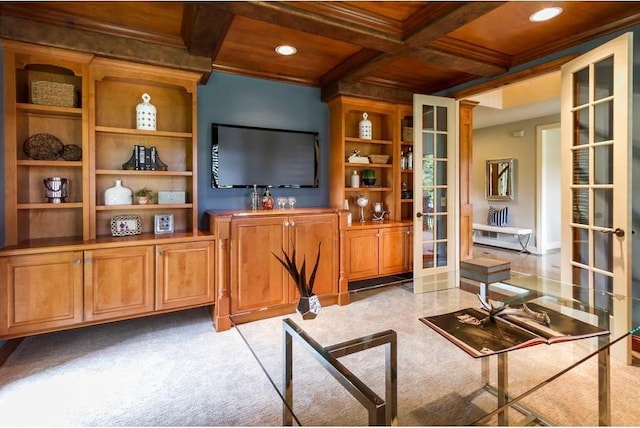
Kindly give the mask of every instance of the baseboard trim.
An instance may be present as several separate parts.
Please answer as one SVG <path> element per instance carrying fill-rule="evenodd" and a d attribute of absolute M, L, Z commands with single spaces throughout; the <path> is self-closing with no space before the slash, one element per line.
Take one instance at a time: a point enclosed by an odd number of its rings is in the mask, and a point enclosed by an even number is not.
<path fill-rule="evenodd" d="M 18 338 L 12 339 L 7 340 L 4 344 L 0 345 L 0 365 L 1 367 L 8 358 L 17 348 L 21 342 L 22 342 L 23 338 Z"/>

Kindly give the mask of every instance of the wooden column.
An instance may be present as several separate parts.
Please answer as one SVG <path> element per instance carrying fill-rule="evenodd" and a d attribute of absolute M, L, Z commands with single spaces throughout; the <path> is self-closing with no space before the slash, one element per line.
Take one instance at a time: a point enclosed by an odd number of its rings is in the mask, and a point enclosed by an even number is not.
<path fill-rule="evenodd" d="M 473 210 L 471 190 L 472 189 L 473 139 L 473 109 L 479 102 L 467 100 L 461 100 L 459 110 L 459 136 L 460 188 L 460 261 L 473 258 Z"/>
<path fill-rule="evenodd" d="M 215 328 L 218 332 L 227 330 L 231 328 L 230 309 L 230 279 L 229 275 L 230 269 L 230 227 L 231 215 L 220 215 L 216 216 L 214 212 L 207 212 L 209 220 L 210 230 L 216 237 L 215 268 L 216 296 L 214 305 L 211 314 Z"/>

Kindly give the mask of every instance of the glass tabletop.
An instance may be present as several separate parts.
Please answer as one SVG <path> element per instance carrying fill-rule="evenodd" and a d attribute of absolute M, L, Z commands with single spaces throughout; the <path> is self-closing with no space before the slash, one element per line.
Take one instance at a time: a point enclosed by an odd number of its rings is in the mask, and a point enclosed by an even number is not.
<path fill-rule="evenodd" d="M 351 293 L 349 305 L 323 305 L 316 319 L 304 319 L 297 313 L 234 325 L 265 375 L 257 383 L 271 382 L 272 393 L 261 394 L 259 408 L 268 409 L 262 421 L 266 425 L 365 425 L 376 423 L 410 426 L 439 425 L 553 424 L 578 426 L 611 425 L 640 425 L 640 414 L 634 408 L 640 389 L 640 368 L 631 364 L 627 349 L 630 345 L 631 315 L 640 309 L 638 300 L 605 294 L 597 296 L 590 305 L 580 299 L 581 293 L 572 286 L 531 276 L 512 275 L 511 280 L 489 286 L 488 299 L 504 302 L 516 309 L 524 302 L 538 304 L 593 325 L 610 330 L 611 334 L 557 343 L 537 345 L 475 359 L 433 329 L 420 322 L 420 318 L 481 306 L 476 290 L 454 286 L 459 283 L 458 272 L 447 275 Z"/>

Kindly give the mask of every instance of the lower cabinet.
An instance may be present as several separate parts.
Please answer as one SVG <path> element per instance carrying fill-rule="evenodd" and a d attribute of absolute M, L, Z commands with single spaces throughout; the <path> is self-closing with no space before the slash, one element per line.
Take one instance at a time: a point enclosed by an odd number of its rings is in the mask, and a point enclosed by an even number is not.
<path fill-rule="evenodd" d="M 209 241 L 158 245 L 156 247 L 156 310 L 166 310 L 209 303 L 214 304 L 214 243 Z"/>
<path fill-rule="evenodd" d="M 410 271 L 412 267 L 411 230 L 410 226 L 392 226 L 381 228 L 360 228 L 347 230 L 345 234 L 345 258 L 344 263 L 347 279 L 350 281 L 388 275 Z"/>
<path fill-rule="evenodd" d="M 85 285 L 84 304 L 85 321 L 103 320 L 152 312 L 154 308 L 154 246 L 140 246 L 120 248 L 91 250 L 84 252 L 84 281 Z"/>
<path fill-rule="evenodd" d="M 214 240 L 201 241 L 109 248 L 86 249 L 82 251 L 56 252 L 0 257 L 0 338 L 24 336 L 114 319 L 123 319 L 153 314 L 154 312 L 214 304 Z"/>
<path fill-rule="evenodd" d="M 319 297 L 337 295 L 338 287 L 338 247 L 338 218 L 336 213 L 311 213 L 303 215 L 279 215 L 275 213 L 268 215 L 250 216 L 231 219 L 230 292 L 230 315 L 283 307 L 297 301 L 298 293 L 295 284 L 281 264 L 277 260 L 273 254 L 283 257 L 283 249 L 291 256 L 295 247 L 298 268 L 302 267 L 302 262 L 306 259 L 306 274 L 309 278 L 314 265 L 320 244 L 320 261 L 314 284 L 314 291 Z"/>
<path fill-rule="evenodd" d="M 0 336 L 12 335 L 17 336 L 44 330 L 53 330 L 79 324 L 83 321 L 83 252 L 79 251 L 57 253 L 14 256 L 0 258 L 0 279 L 3 283 L 0 289 Z"/>

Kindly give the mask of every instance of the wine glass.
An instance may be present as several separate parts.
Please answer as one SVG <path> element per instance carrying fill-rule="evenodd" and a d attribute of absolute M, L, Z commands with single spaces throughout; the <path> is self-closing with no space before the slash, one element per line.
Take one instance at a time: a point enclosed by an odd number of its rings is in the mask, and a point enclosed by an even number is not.
<path fill-rule="evenodd" d="M 285 197 L 278 197 L 276 200 L 276 202 L 278 209 L 284 209 L 286 205 L 287 201 L 287 198 Z"/>
<path fill-rule="evenodd" d="M 287 201 L 289 205 L 289 208 L 293 209 L 296 202 L 296 198 L 291 196 L 287 198 Z"/>

